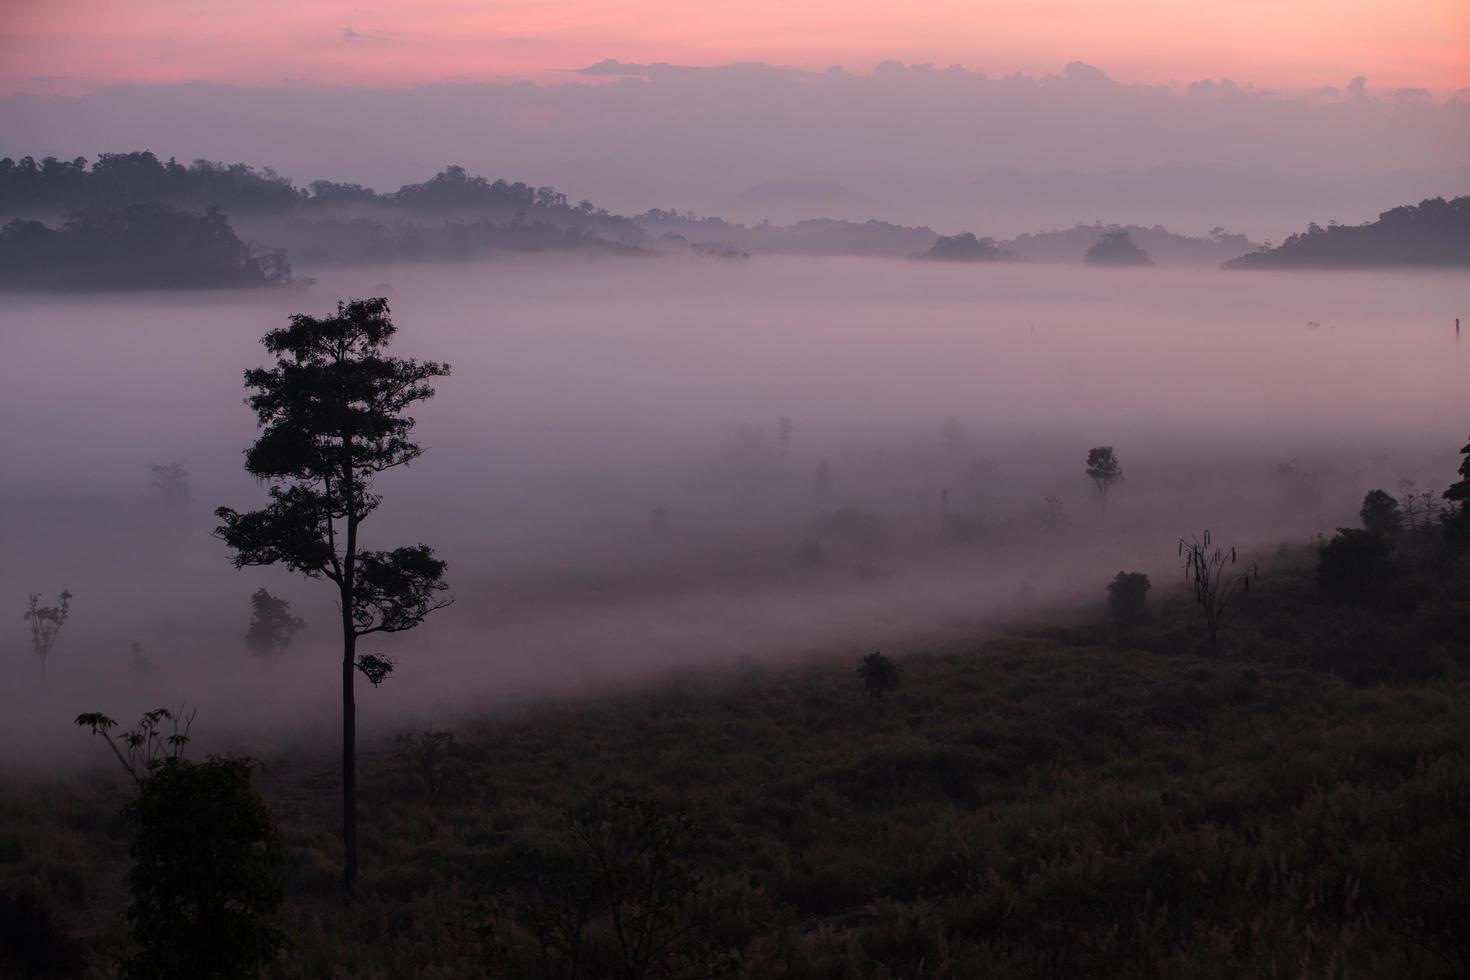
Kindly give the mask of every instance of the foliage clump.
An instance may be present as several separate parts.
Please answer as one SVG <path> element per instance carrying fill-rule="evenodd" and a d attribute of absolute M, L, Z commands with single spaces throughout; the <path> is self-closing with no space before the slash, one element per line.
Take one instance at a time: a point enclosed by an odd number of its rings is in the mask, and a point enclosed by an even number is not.
<path fill-rule="evenodd" d="M 1363 529 L 1370 533 L 1386 539 L 1391 540 L 1397 536 L 1403 523 L 1403 514 L 1398 500 L 1385 491 L 1380 489 L 1371 491 L 1365 495 L 1359 514 Z"/>
<path fill-rule="evenodd" d="M 138 796 L 124 807 L 123 816 L 133 830 L 129 850 L 133 865 L 126 878 L 130 897 L 127 914 L 135 950 L 123 965 L 123 980 L 181 980 L 185 977 L 253 980 L 283 944 L 283 935 L 273 920 L 283 896 L 275 872 L 282 859 L 282 844 L 269 810 L 251 784 L 253 765 L 249 760 L 215 757 L 198 764 L 171 757 L 142 782 Z"/>
<path fill-rule="evenodd" d="M 864 657 L 857 670 L 865 691 L 872 702 L 879 703 L 884 694 L 895 690 L 899 687 L 901 672 L 897 665 L 891 658 L 880 652 L 874 652 Z"/>
<path fill-rule="evenodd" d="M 1392 578 L 1391 543 L 1385 536 L 1368 530 L 1341 527 L 1334 538 L 1319 549 L 1316 570 L 1316 580 L 1319 588 L 1328 596 L 1341 602 L 1365 602 L 1382 596 Z"/>
<path fill-rule="evenodd" d="M 1132 625 L 1144 620 L 1148 617 L 1147 597 L 1152 585 L 1147 574 L 1141 573 L 1120 571 L 1107 586 L 1107 604 L 1110 617 L 1114 623 L 1121 625 Z"/>

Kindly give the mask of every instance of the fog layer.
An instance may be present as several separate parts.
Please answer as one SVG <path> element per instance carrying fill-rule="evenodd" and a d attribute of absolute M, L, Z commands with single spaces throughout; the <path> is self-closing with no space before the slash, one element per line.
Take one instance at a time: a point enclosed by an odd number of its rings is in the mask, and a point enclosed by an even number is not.
<path fill-rule="evenodd" d="M 214 506 L 258 507 L 265 493 L 240 467 L 254 428 L 240 373 L 265 361 L 257 338 L 295 312 L 326 313 L 340 296 L 388 295 L 400 332 L 395 353 L 450 361 L 454 372 L 417 414 L 425 457 L 380 481 L 386 503 L 365 527 L 368 548 L 427 542 L 447 558 L 456 604 L 415 630 L 367 646 L 400 661 L 385 688 L 358 695 L 368 725 L 536 694 L 639 681 L 665 669 L 814 654 L 907 649 L 981 631 L 986 618 L 1027 613 L 1049 601 L 1097 600 L 1107 579 L 1124 567 L 1173 582 L 1175 539 L 1205 529 L 1258 555 L 1352 521 L 1366 490 L 1444 487 L 1470 417 L 1470 390 L 1452 319 L 1470 310 L 1464 277 L 1428 274 L 1308 275 L 950 266 L 854 259 L 762 259 L 740 264 L 675 259 L 565 260 L 360 269 L 327 273 L 305 290 L 9 298 L 0 320 L 0 597 L 14 615 L 1 634 L 0 736 L 20 754 L 56 739 L 73 714 L 98 708 L 114 714 L 189 699 L 219 732 L 277 720 L 291 729 L 333 726 L 338 675 L 329 588 L 271 569 L 233 570 L 212 531 Z M 262 586 L 287 599 L 310 626 L 272 670 L 246 655 L 250 593 Z M 43 685 L 20 618 L 27 592 L 76 595 Z M 1089 447 L 1114 445 L 1127 475 L 1103 509 L 1082 470 Z M 150 484 L 149 464 L 185 463 L 191 497 L 172 508 Z M 128 651 L 139 642 L 157 669 L 139 677 Z"/>

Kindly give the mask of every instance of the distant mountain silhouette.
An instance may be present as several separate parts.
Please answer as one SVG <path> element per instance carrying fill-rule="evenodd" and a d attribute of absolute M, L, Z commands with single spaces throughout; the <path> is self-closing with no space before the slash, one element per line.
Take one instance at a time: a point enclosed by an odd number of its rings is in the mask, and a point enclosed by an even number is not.
<path fill-rule="evenodd" d="M 1293 234 L 1275 248 L 1266 247 L 1224 263 L 1229 269 L 1389 267 L 1454 267 L 1470 265 L 1470 195 L 1447 200 L 1436 197 L 1381 213 L 1377 221 L 1355 226 L 1331 224 L 1325 228 L 1312 222 L 1305 232 Z"/>

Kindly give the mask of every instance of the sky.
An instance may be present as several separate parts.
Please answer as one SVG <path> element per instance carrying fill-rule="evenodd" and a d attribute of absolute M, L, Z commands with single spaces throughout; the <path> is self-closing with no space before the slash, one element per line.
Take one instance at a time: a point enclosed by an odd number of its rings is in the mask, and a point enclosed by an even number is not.
<path fill-rule="evenodd" d="M 1096 64 L 1122 82 L 1183 85 L 1202 78 L 1228 78 L 1260 88 L 1305 91 L 1362 75 L 1381 88 L 1425 87 L 1438 97 L 1470 86 L 1470 2 L 1455 0 L 1008 0 L 759 0 L 684 2 L 649 0 L 526 0 L 521 2 L 274 0 L 0 0 L 0 93 L 75 94 L 117 83 L 199 81 L 254 85 L 288 82 L 392 86 L 515 78 L 587 80 L 571 72 L 606 58 L 703 66 L 750 60 L 812 70 L 837 65 L 863 73 L 885 59 L 963 67 L 993 75 L 1051 72 L 1076 59 Z"/>

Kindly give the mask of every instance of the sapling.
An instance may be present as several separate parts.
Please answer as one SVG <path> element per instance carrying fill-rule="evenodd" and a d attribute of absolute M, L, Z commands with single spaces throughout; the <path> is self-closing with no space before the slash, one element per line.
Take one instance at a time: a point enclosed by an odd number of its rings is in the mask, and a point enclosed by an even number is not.
<path fill-rule="evenodd" d="M 1212 648 L 1218 648 L 1218 633 L 1222 619 L 1235 598 L 1250 591 L 1252 579 L 1258 576 L 1257 566 L 1253 563 L 1236 572 L 1238 557 L 1234 546 L 1228 551 L 1213 544 L 1211 533 L 1207 529 L 1202 538 L 1179 539 L 1177 552 L 1183 561 L 1186 578 L 1191 584 L 1195 601 L 1204 614 L 1208 634 Z"/>
<path fill-rule="evenodd" d="M 40 662 L 43 682 L 45 678 L 48 658 L 62 629 L 69 617 L 69 605 L 73 595 L 68 589 L 59 593 L 57 606 L 44 606 L 40 604 L 42 597 L 40 593 L 29 593 L 28 606 L 23 618 L 29 627 L 32 651 Z"/>

